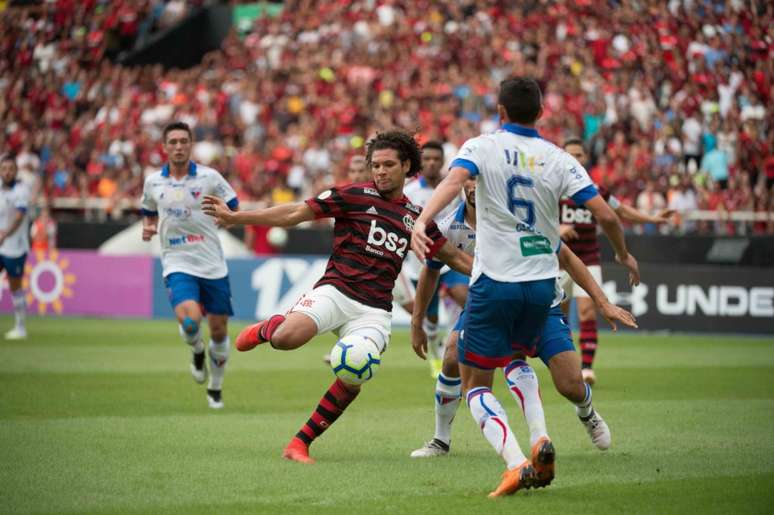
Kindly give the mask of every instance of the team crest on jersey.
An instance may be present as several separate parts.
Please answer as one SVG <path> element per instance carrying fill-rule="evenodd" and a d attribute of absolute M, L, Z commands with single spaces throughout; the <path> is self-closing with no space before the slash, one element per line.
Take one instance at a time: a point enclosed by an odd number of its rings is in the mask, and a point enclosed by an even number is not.
<path fill-rule="evenodd" d="M 202 192 L 200 188 L 196 188 L 198 189 L 191 189 L 190 192 L 192 194 L 193 198 L 198 200 Z"/>
<path fill-rule="evenodd" d="M 414 218 L 407 214 L 408 215 L 404 215 L 403 220 L 404 225 L 408 231 L 412 231 L 414 226 Z"/>
<path fill-rule="evenodd" d="M 373 188 L 368 187 L 364 187 L 366 188 L 363 188 L 363 193 L 366 194 L 374 196 L 380 196 L 377 190 Z"/>
<path fill-rule="evenodd" d="M 415 214 L 419 214 L 421 212 L 421 208 L 420 208 L 412 203 L 411 202 L 407 202 L 404 207 L 409 210 L 415 213 Z"/>

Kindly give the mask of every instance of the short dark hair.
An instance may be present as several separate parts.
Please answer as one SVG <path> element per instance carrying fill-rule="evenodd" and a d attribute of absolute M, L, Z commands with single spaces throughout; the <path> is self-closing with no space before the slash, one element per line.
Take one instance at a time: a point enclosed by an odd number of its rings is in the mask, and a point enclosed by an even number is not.
<path fill-rule="evenodd" d="M 582 139 L 581 139 L 577 137 L 572 137 L 564 141 L 562 148 L 565 149 L 569 146 L 572 145 L 578 145 L 582 147 L 584 147 L 584 143 L 583 143 Z"/>
<path fill-rule="evenodd" d="M 439 141 L 433 140 L 428 140 L 423 146 L 422 144 L 421 150 L 423 151 L 427 149 L 431 149 L 440 151 L 442 155 L 444 154 L 444 150 L 442 145 Z"/>
<path fill-rule="evenodd" d="M 193 135 L 190 127 L 187 123 L 178 121 L 167 124 L 163 131 L 163 140 L 165 143 L 168 133 L 174 130 L 182 130 L 187 132 L 191 140 L 193 139 Z"/>
<path fill-rule="evenodd" d="M 366 162 L 370 169 L 371 165 L 373 152 L 377 150 L 392 149 L 396 151 L 401 162 L 410 161 L 410 168 L 407 176 L 411 177 L 419 173 L 421 169 L 421 151 L 418 144 L 412 135 L 402 130 L 392 130 L 385 132 L 377 133 L 377 135 L 368 141 L 366 145 Z"/>
<path fill-rule="evenodd" d="M 15 168 L 16 166 L 16 156 L 11 153 L 7 153 L 0 156 L 0 163 L 8 161 L 9 162 L 13 162 Z"/>
<path fill-rule="evenodd" d="M 504 107 L 508 117 L 509 121 L 529 125 L 533 124 L 539 116 L 542 105 L 542 95 L 539 84 L 533 79 L 526 77 L 513 77 L 505 80 L 501 82 L 498 97 L 498 103 Z"/>

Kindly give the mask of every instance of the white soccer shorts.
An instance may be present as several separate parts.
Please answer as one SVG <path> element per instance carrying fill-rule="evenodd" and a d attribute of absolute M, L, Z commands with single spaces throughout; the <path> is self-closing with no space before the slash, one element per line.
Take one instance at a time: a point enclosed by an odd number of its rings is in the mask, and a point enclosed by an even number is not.
<path fill-rule="evenodd" d="M 562 271 L 561 280 L 560 278 L 561 285 L 565 293 L 568 298 L 590 298 L 589 294 L 582 288 L 575 283 L 566 271 Z M 600 265 L 588 265 L 587 267 L 592 276 L 600 287 L 602 287 L 602 273 Z"/>
<path fill-rule="evenodd" d="M 308 316 L 317 324 L 318 334 L 332 332 L 341 338 L 350 334 L 358 334 L 372 339 L 376 344 L 381 354 L 385 351 L 390 340 L 392 316 L 390 312 L 363 304 L 346 296 L 332 285 L 326 284 L 315 288 L 310 292 L 302 296 L 289 312 L 299 312 Z"/>

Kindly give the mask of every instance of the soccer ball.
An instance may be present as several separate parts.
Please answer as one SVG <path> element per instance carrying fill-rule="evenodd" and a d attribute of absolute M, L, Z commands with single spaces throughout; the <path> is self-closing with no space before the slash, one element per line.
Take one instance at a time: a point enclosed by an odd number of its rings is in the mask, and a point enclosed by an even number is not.
<path fill-rule="evenodd" d="M 344 382 L 351 385 L 359 385 L 371 379 L 380 365 L 380 353 L 375 343 L 370 339 L 363 336 L 352 334 L 341 338 L 332 349 L 330 355 L 330 364 L 335 375 Z"/>
<path fill-rule="evenodd" d="M 272 247 L 277 248 L 281 248 L 285 246 L 287 242 L 288 238 L 288 233 L 284 228 L 280 227 L 272 227 L 267 233 L 266 237 L 268 242 Z"/>

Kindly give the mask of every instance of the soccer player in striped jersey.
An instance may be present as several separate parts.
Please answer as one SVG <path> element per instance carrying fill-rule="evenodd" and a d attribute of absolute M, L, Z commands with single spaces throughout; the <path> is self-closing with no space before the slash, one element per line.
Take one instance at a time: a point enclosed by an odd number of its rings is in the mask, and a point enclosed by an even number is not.
<path fill-rule="evenodd" d="M 534 125 L 542 113 L 542 95 L 536 81 L 528 78 L 513 78 L 501 82 L 497 110 L 503 124 L 500 131 L 467 140 L 453 161 L 449 173 L 437 188 L 415 224 L 411 244 L 418 257 L 423 258 L 431 241 L 425 233 L 426 223 L 458 195 L 465 181 L 472 177 L 476 178 L 477 239 L 473 273 L 458 347 L 462 387 L 472 416 L 483 429 L 484 435 L 507 465 L 502 481 L 490 496 L 510 495 L 534 482 L 535 470 L 524 455 L 507 423 L 504 409 L 492 392 L 494 369 L 507 366 L 511 359 L 513 342 L 528 348 L 534 346 L 541 333 L 555 297 L 555 285 L 559 272 L 559 201 L 562 196 L 570 196 L 591 210 L 608 233 L 619 261 L 629 268 L 631 283 L 639 284 L 639 272 L 636 259 L 628 252 L 618 218 L 599 195 L 584 169 L 572 156 L 541 138 Z M 551 368 L 555 379 L 583 385 L 577 354 L 563 351 L 554 358 Z M 572 402 L 582 403 L 591 389 L 573 391 Z"/>
<path fill-rule="evenodd" d="M 331 331 L 340 337 L 356 334 L 372 340 L 382 354 L 388 345 L 391 329 L 392 288 L 409 248 L 412 227 L 421 210 L 403 195 L 405 178 L 417 174 L 421 165 L 419 147 L 411 135 L 398 130 L 379 134 L 367 143 L 366 161 L 372 173 L 372 181 L 328 190 L 302 203 L 282 205 L 260 210 L 232 213 L 219 198 L 205 197 L 203 210 L 226 224 L 244 224 L 290 226 L 320 218 L 334 218 L 334 247 L 325 273 L 312 290 L 301 298 L 286 315 L 277 314 L 242 331 L 236 341 L 237 350 L 246 351 L 267 342 L 277 350 L 293 350 L 304 345 L 317 335 Z M 326 392 L 308 420 L 291 440 L 283 453 L 284 458 L 310 464 L 309 445 L 329 427 L 358 395 L 360 388 L 337 379 Z M 426 230 L 431 242 L 428 253 L 464 273 L 470 272 L 472 258 L 449 244 L 433 222 Z"/>
<path fill-rule="evenodd" d="M 602 276 L 597 226 L 596 220 L 587 208 L 574 202 L 572 198 L 567 197 L 560 200 L 560 237 L 587 267 L 598 284 L 602 285 Z M 567 296 L 562 305 L 563 310 L 567 315 L 571 299 L 575 298 L 580 326 L 579 344 L 582 355 L 582 376 L 585 382 L 593 386 L 597 378 L 592 367 L 598 343 L 597 328 L 597 313 L 593 302 L 586 291 L 575 284 L 565 271 L 562 275 L 562 286 Z M 650 223 L 655 224 L 666 223 L 673 214 L 674 210 L 664 210 L 656 215 L 648 215 L 621 202 L 604 187 L 598 187 L 599 193 L 621 219 L 634 223 L 643 224 Z M 564 150 L 584 166 L 588 159 L 581 139 L 570 139 L 564 142 Z"/>

